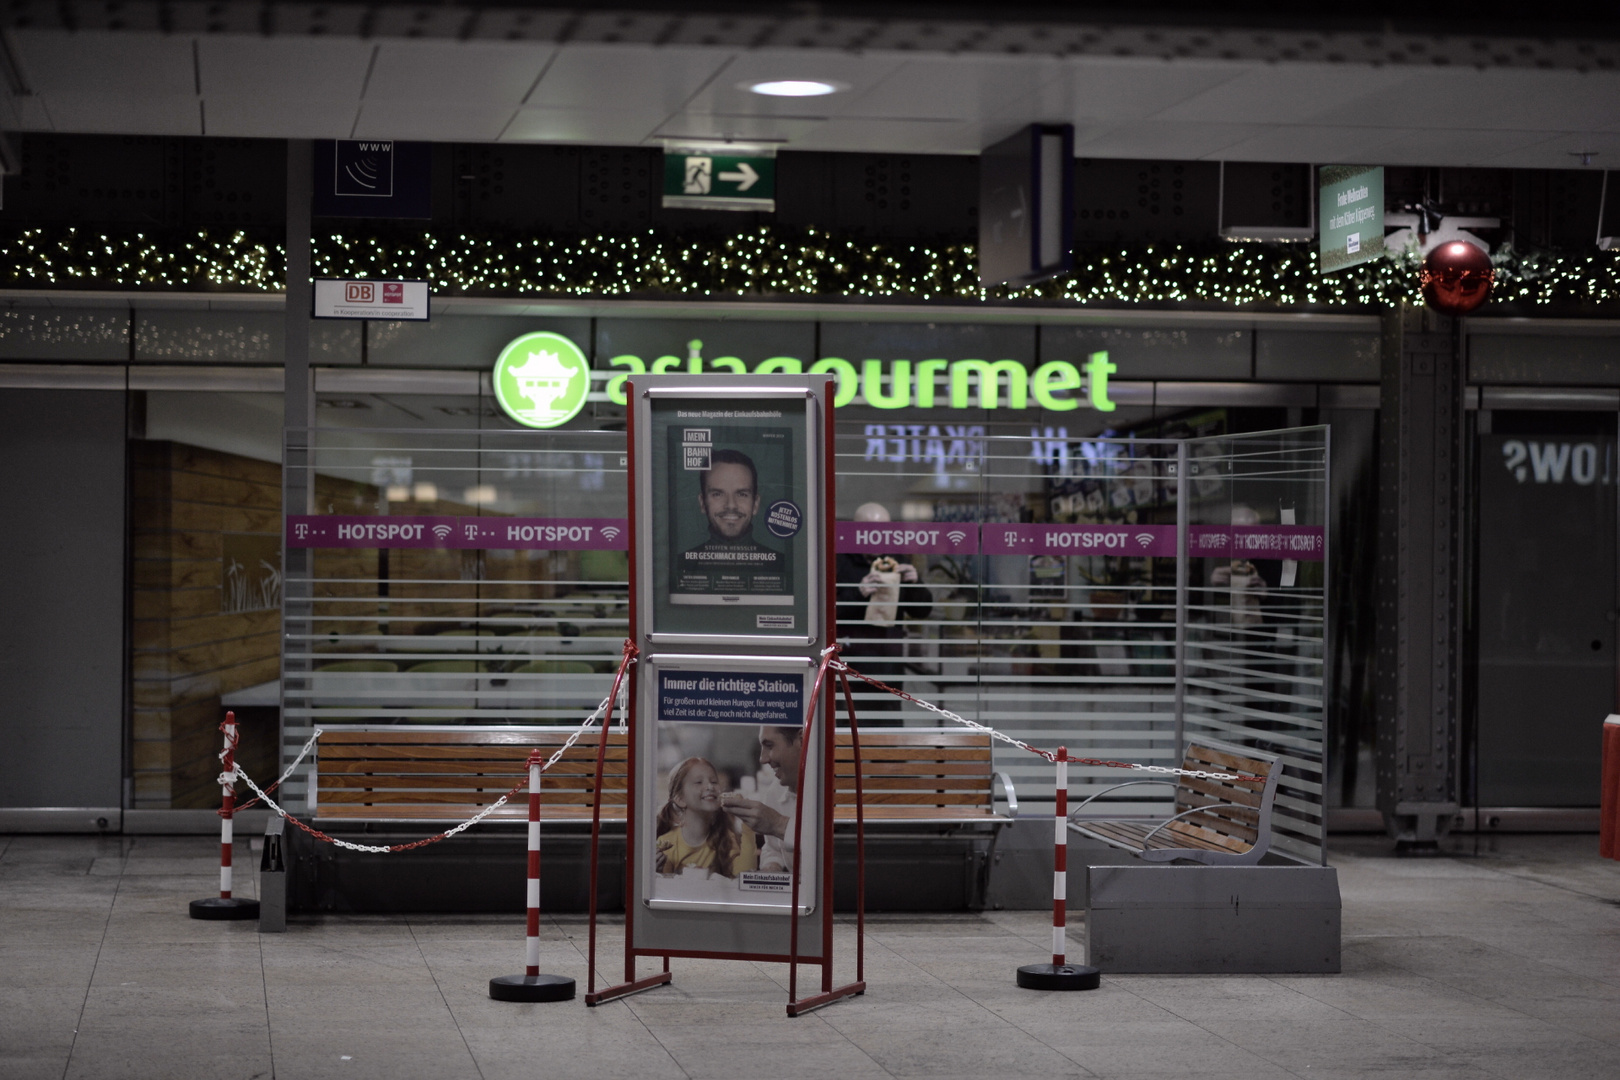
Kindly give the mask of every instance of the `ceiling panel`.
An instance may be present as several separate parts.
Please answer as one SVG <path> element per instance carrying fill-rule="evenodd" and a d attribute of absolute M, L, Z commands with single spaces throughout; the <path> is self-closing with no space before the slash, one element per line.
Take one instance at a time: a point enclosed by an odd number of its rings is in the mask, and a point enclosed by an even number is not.
<path fill-rule="evenodd" d="M 977 153 L 980 148 L 977 124 L 954 120 L 887 119 L 860 117 L 835 117 L 794 141 L 791 148 L 797 150 L 857 152 L 964 153 Z"/>
<path fill-rule="evenodd" d="M 733 54 L 727 50 L 577 45 L 562 48 L 525 104 L 618 112 L 628 110 L 661 112 L 660 119 L 682 108 L 695 93 L 730 61 Z"/>
<path fill-rule="evenodd" d="M 974 120 L 1002 116 L 1013 103 L 1031 97 L 1044 85 L 1064 74 L 1063 62 L 1045 57 L 1009 58 L 976 58 L 910 60 L 840 111 L 845 116 Z M 1046 118 L 1032 115 L 1030 121 Z"/>
<path fill-rule="evenodd" d="M 1076 128 L 1076 153 L 1078 157 L 1195 159 L 1219 157 L 1224 149 L 1263 133 L 1266 129 L 1260 125 L 1141 122 L 1113 126 Z"/>
<path fill-rule="evenodd" d="M 140 95 L 59 92 L 46 95 L 43 99 L 55 130 L 85 133 L 121 133 L 151 135 L 200 135 L 204 133 L 199 99 L 193 95 L 160 97 Z"/>
<path fill-rule="evenodd" d="M 1052 121 L 1068 120 L 1077 124 L 1112 124 L 1144 119 L 1240 76 L 1245 70 L 1241 64 L 1214 61 L 1171 64 L 1161 61 L 1117 60 L 1090 57 L 1068 60 L 1059 75 L 1046 83 L 1030 97 L 1009 102 L 1011 108 Z"/>
<path fill-rule="evenodd" d="M 13 131 L 52 131 L 53 125 L 42 98 L 36 96 L 22 97 L 5 94 L 0 100 L 0 130 Z"/>
<path fill-rule="evenodd" d="M 780 142 L 794 145 L 826 123 L 826 117 L 816 116 L 784 117 L 716 114 L 696 112 L 683 112 L 672 117 L 659 127 L 654 136 L 661 139 L 750 140 Z"/>
<path fill-rule="evenodd" d="M 1156 113 L 1155 119 L 1174 121 L 1213 122 L 1241 121 L 1282 124 L 1304 123 L 1331 109 L 1339 115 L 1359 113 L 1354 103 L 1376 93 L 1395 92 L 1412 77 L 1409 71 L 1391 68 L 1378 69 L 1350 68 L 1343 65 L 1295 65 L 1251 70 Z M 1359 119 L 1364 125 L 1385 122 L 1391 117 L 1361 114 Z"/>
<path fill-rule="evenodd" d="M 832 116 L 848 110 L 856 100 L 898 70 L 905 61 L 897 56 L 857 55 L 830 51 L 763 49 L 741 53 L 705 88 L 695 95 L 688 107 L 691 111 L 724 114 L 771 116 Z M 846 84 L 850 89 L 814 98 L 781 98 L 756 94 L 739 86 L 757 82 L 790 79 L 818 80 Z"/>
<path fill-rule="evenodd" d="M 360 103 L 353 99 L 332 98 L 317 102 L 293 102 L 261 99 L 246 95 L 210 95 L 203 99 L 207 134 L 213 136 L 253 138 L 291 138 L 348 139 L 354 126 Z"/>
<path fill-rule="evenodd" d="M 1543 141 L 1546 136 L 1546 132 L 1511 131 L 1409 130 L 1394 132 L 1394 137 L 1379 150 L 1379 163 L 1390 165 L 1431 165 L 1437 161 L 1456 166 L 1491 165 L 1497 158 Z"/>
<path fill-rule="evenodd" d="M 1230 161 L 1377 164 L 1382 148 L 1403 132 L 1383 127 L 1355 127 L 1316 125 L 1276 125 L 1262 128 L 1258 133 L 1222 148 L 1217 156 Z"/>
<path fill-rule="evenodd" d="M 1592 151 L 1596 154 L 1589 168 L 1603 169 L 1606 165 L 1612 169 L 1620 162 L 1620 133 L 1562 132 L 1537 142 L 1520 146 L 1486 162 L 1490 166 L 1521 168 L 1568 168 L 1579 164 L 1578 151 Z M 1620 197 L 1620 188 L 1613 188 L 1611 197 Z M 1538 137 L 1545 137 L 1547 132 L 1539 132 Z"/>
<path fill-rule="evenodd" d="M 206 35 L 196 40 L 201 92 L 213 102 L 236 97 L 240 105 L 284 103 L 288 102 L 341 104 L 351 112 L 362 92 L 375 45 L 353 39 L 325 38 L 254 38 Z"/>
<path fill-rule="evenodd" d="M 451 43 L 424 41 L 388 41 L 381 44 L 365 93 L 368 99 L 422 102 L 439 106 L 500 104 L 516 107 L 527 95 L 556 50 L 550 44 L 469 42 Z"/>
<path fill-rule="evenodd" d="M 1351 103 L 1324 112 L 1317 118 L 1328 123 L 1387 123 L 1399 127 L 1517 130 L 1535 129 L 1558 130 L 1577 128 L 1620 129 L 1620 75 L 1605 73 L 1544 72 L 1513 70 L 1448 70 L 1416 73 L 1400 86 L 1377 91 Z"/>
<path fill-rule="evenodd" d="M 410 101 L 374 100 L 368 97 L 361 107 L 350 138 L 456 142 L 495 142 L 508 125 L 515 111 L 514 106 L 503 104 L 480 105 L 455 103 L 431 104 Z"/>
<path fill-rule="evenodd" d="M 171 95 L 194 95 L 196 87 L 191 38 L 144 33 L 87 31 L 72 33 L 19 30 L 7 34 L 27 86 L 40 93 L 67 92 L 82 95 L 135 95 L 158 99 Z"/>
<path fill-rule="evenodd" d="M 502 141 L 523 141 L 598 144 L 636 144 L 645 141 L 666 118 L 667 113 L 642 110 L 606 111 L 582 108 L 544 107 L 526 107 L 519 110 L 501 137 Z"/>

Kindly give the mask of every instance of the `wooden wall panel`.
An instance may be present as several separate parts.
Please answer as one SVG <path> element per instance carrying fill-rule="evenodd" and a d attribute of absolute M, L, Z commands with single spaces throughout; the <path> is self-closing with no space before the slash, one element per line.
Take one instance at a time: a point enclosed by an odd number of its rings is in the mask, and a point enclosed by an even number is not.
<path fill-rule="evenodd" d="M 224 536 L 230 532 L 279 537 L 281 476 L 278 465 L 178 443 L 148 441 L 131 444 L 132 614 L 132 664 L 134 804 L 137 808 L 204 807 L 218 804 L 218 726 L 223 717 L 220 695 L 278 678 L 280 661 L 280 616 L 277 608 L 233 613 L 222 610 Z M 261 773 L 280 757 L 273 733 L 258 725 L 243 765 L 252 759 Z"/>

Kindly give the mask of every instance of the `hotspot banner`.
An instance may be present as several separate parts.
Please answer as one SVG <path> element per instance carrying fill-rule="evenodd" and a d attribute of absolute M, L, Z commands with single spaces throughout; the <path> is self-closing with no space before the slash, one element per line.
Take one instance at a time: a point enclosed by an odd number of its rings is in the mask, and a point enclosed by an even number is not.
<path fill-rule="evenodd" d="M 287 515 L 286 541 L 289 548 L 371 548 L 416 549 L 602 550 L 619 551 L 628 549 L 627 520 L 618 518 L 529 518 L 418 516 L 317 515 Z"/>
<path fill-rule="evenodd" d="M 1168 524 L 1043 524 L 1010 523 L 982 525 L 982 550 L 987 555 L 1107 555 L 1127 557 L 1174 557 L 1176 553 L 1176 527 Z"/>
<path fill-rule="evenodd" d="M 973 554 L 979 552 L 979 526 L 975 524 L 949 523 L 894 523 L 837 522 L 835 526 L 835 545 L 837 553 Z"/>
<path fill-rule="evenodd" d="M 1323 561 L 1325 554 L 1325 530 L 1319 526 L 1276 525 L 1240 526 L 1194 525 L 1189 527 L 1189 554 L 1194 557 L 1216 557 L 1238 559 L 1277 559 L 1301 561 Z"/>

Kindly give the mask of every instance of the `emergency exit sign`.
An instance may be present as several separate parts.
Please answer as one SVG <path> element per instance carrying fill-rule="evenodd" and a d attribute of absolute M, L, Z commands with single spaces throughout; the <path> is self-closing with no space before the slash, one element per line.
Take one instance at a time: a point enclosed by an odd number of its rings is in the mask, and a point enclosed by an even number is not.
<path fill-rule="evenodd" d="M 666 146 L 664 156 L 663 206 L 668 208 L 775 211 L 775 150 L 771 147 L 747 147 L 736 144 L 709 145 L 672 144 Z"/>

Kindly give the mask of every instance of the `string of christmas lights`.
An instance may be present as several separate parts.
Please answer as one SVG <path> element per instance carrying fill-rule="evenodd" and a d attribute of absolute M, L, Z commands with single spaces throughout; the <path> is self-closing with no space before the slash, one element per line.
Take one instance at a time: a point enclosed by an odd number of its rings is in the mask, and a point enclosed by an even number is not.
<path fill-rule="evenodd" d="M 436 293 L 449 295 L 596 298 L 639 296 L 782 297 L 958 302 L 1019 300 L 1116 306 L 1188 303 L 1238 308 L 1379 308 L 1401 300 L 1420 302 L 1414 254 L 1368 263 L 1330 276 L 1319 275 L 1314 245 L 1215 242 L 1203 245 L 1157 244 L 1081 249 L 1073 273 L 1021 289 L 979 287 L 974 245 L 841 238 L 819 229 L 763 226 L 724 238 L 681 236 L 655 231 L 570 238 L 424 232 L 361 235 L 337 232 L 314 237 L 312 263 L 317 277 L 429 280 Z M 279 291 L 284 283 L 285 251 L 275 237 L 241 231 L 116 232 L 68 227 L 21 229 L 0 235 L 0 287 Z M 1620 252 L 1517 252 L 1505 245 L 1493 258 L 1498 273 L 1491 303 L 1588 309 L 1620 306 Z"/>

